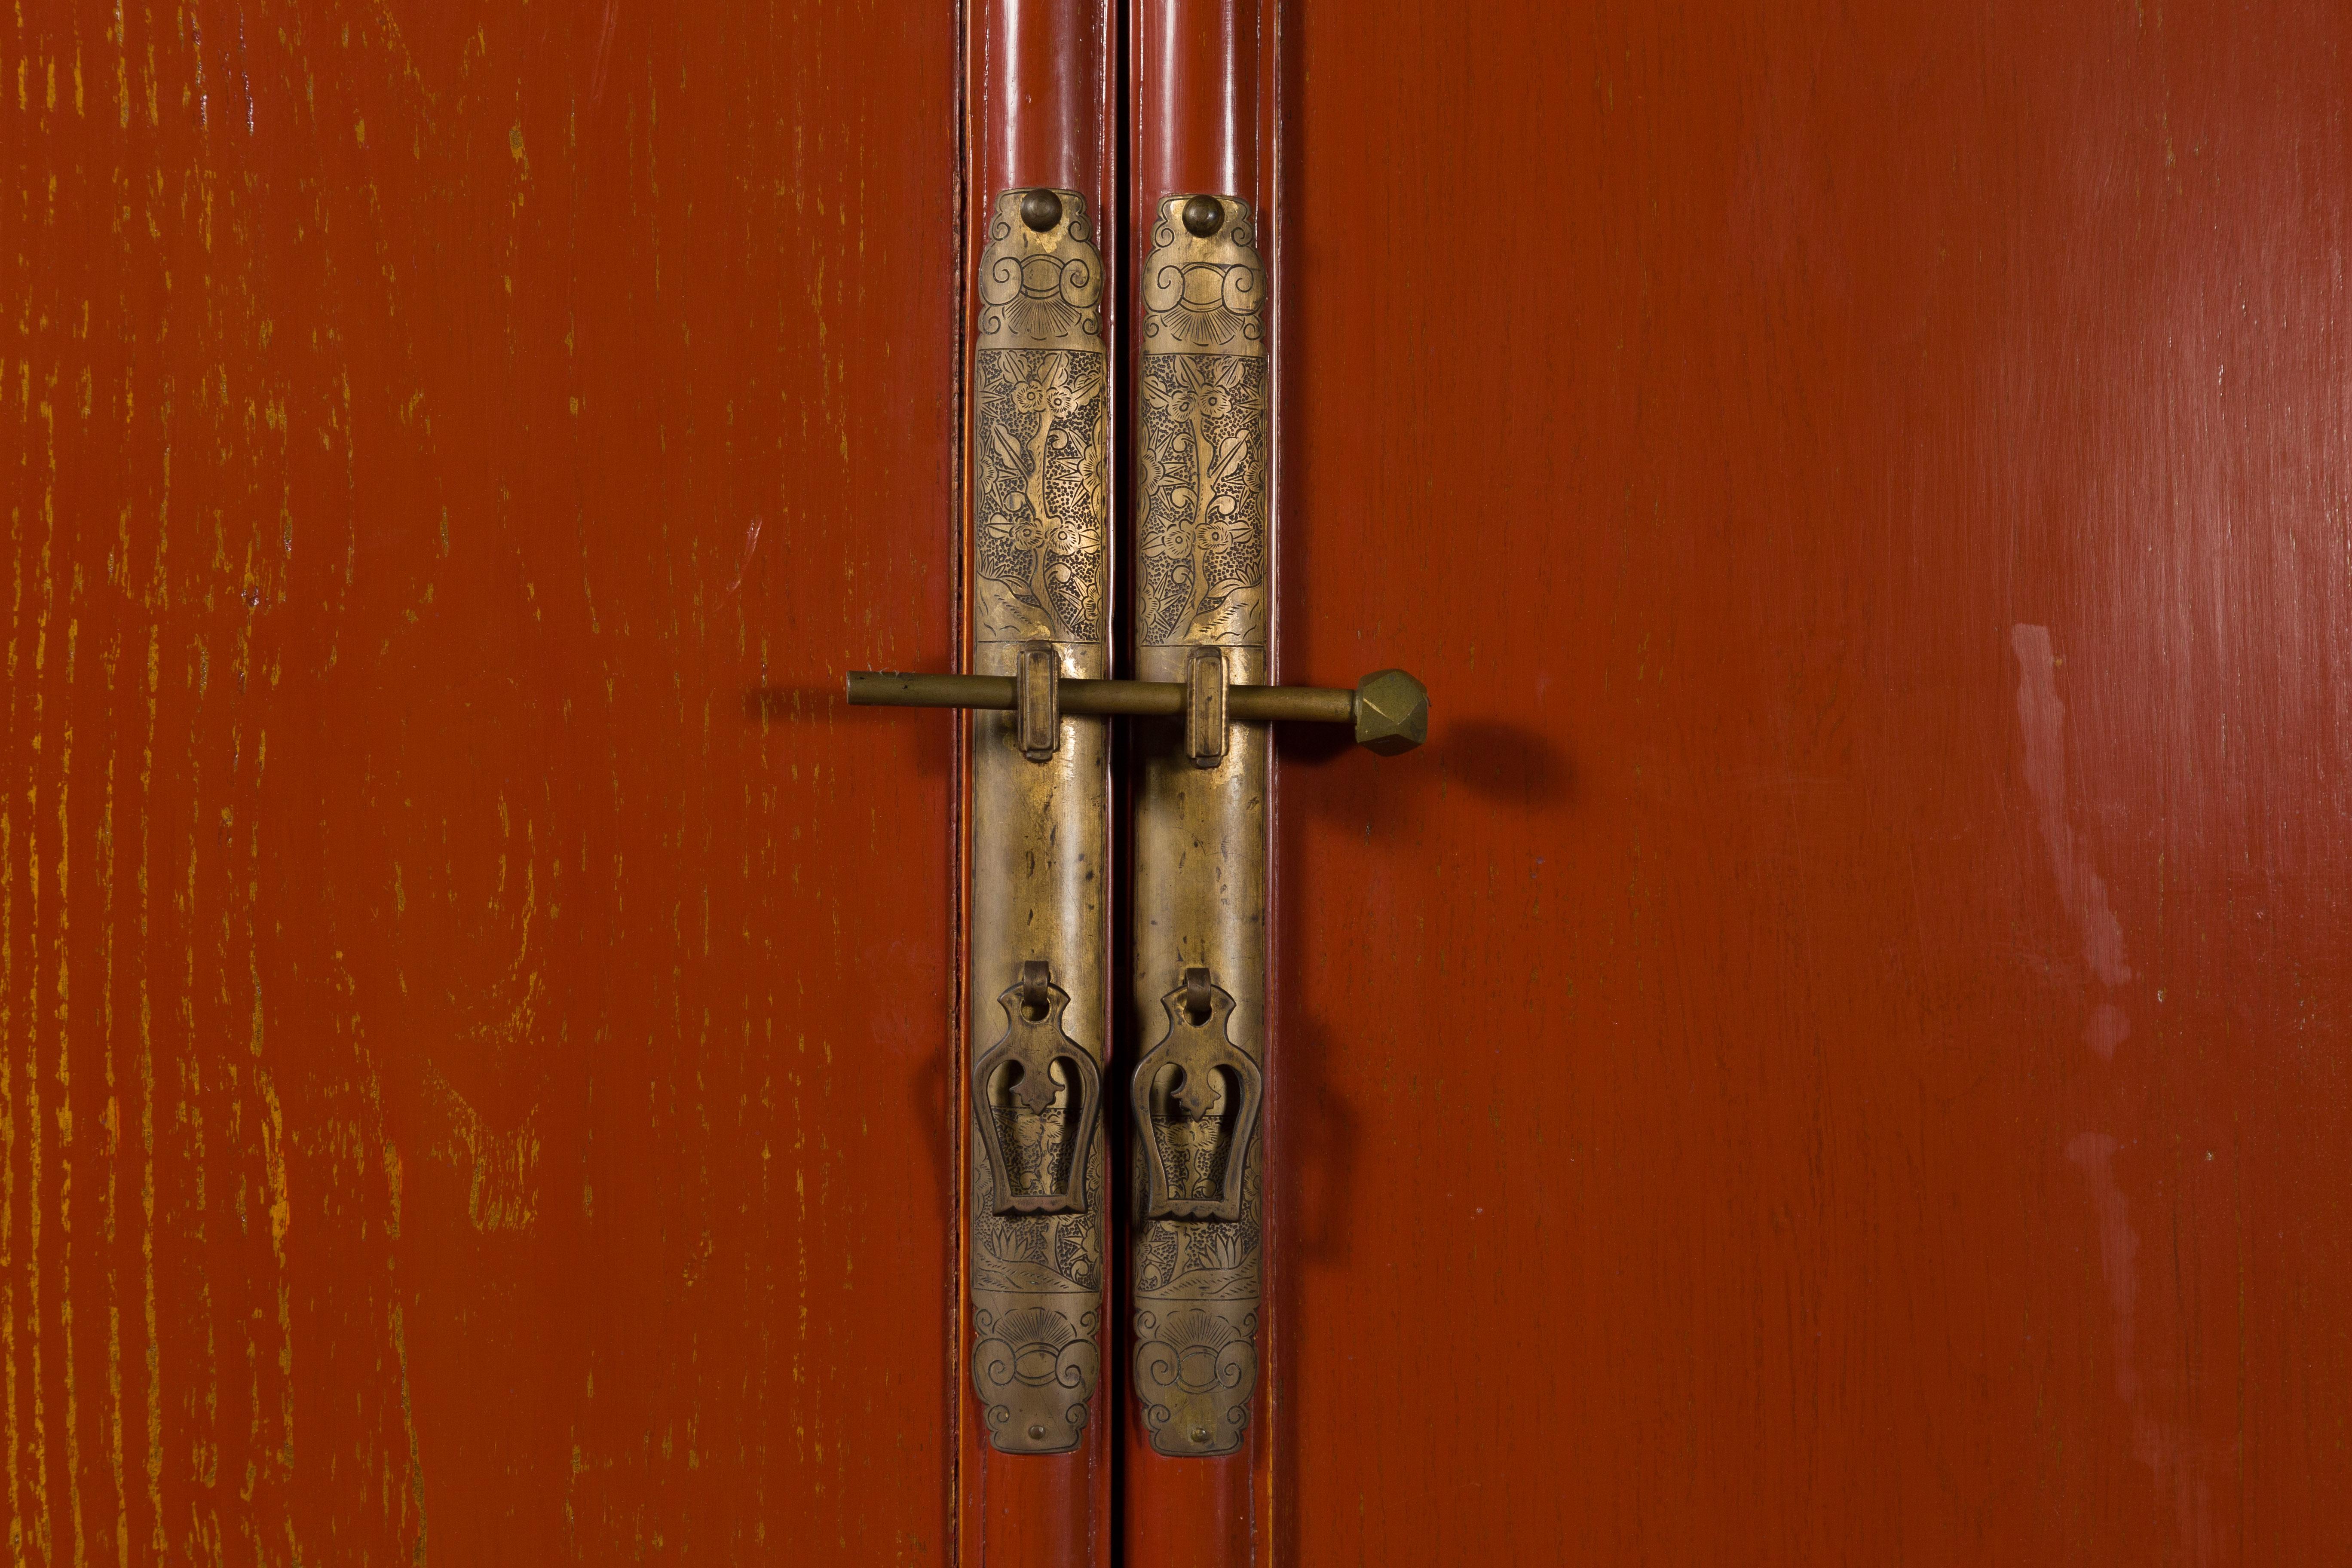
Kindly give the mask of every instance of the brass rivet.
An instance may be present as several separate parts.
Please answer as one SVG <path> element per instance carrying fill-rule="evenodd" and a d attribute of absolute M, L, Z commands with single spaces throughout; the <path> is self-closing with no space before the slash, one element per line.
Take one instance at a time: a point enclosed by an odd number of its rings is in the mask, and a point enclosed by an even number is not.
<path fill-rule="evenodd" d="M 1184 227 L 1196 237 L 1206 238 L 1217 233 L 1224 220 L 1223 205 L 1213 195 L 1194 195 L 1184 205 L 1181 216 Z"/>
<path fill-rule="evenodd" d="M 1063 204 L 1057 193 L 1043 187 L 1028 191 L 1022 199 L 1020 210 L 1023 220 L 1031 230 L 1041 233 L 1050 230 L 1060 221 L 1063 214 Z"/>
<path fill-rule="evenodd" d="M 1194 1426 L 1190 1430 L 1188 1435 L 1192 1442 L 1197 1445 L 1205 1445 L 1210 1441 L 1211 1433 L 1208 1427 L 1202 1426 Z"/>
<path fill-rule="evenodd" d="M 1028 1436 L 1034 1441 L 1043 1441 L 1046 1435 L 1046 1426 L 1041 1423 L 1030 1425 L 1028 1431 Z"/>

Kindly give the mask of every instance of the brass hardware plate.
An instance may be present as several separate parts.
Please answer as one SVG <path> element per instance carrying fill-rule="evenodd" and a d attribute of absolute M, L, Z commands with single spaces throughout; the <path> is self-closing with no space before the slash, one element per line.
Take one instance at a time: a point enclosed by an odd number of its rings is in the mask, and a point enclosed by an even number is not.
<path fill-rule="evenodd" d="M 1176 1457 L 1234 1453 L 1244 1441 L 1256 1379 L 1262 1252 L 1262 1162 L 1258 1154 L 1265 989 L 1269 735 L 1262 726 L 1238 723 L 1244 688 L 1264 688 L 1270 672 L 1269 371 L 1261 268 L 1249 205 L 1229 195 L 1171 195 L 1160 201 L 1143 273 L 1138 416 L 1136 673 L 1146 682 L 1179 683 L 1185 695 L 1181 721 L 1135 721 L 1133 1005 L 1142 1039 L 1169 1034 L 1159 1050 L 1182 1058 L 1183 1072 L 1139 1077 L 1134 1133 L 1133 1370 L 1144 1428 L 1155 1452 Z M 1214 1047 L 1169 1006 L 1197 970 L 1213 976 Z M 1172 1173 L 1219 1172 L 1212 1199 Z"/>
<path fill-rule="evenodd" d="M 1108 363 L 1100 329 L 1103 275 L 1082 195 L 1066 190 L 999 194 L 977 274 L 978 331 L 971 367 L 971 492 L 974 675 L 944 679 L 1001 682 L 1007 700 L 972 715 L 969 1002 L 974 1051 L 967 1251 L 972 1318 L 971 1375 L 993 1447 L 1007 1453 L 1056 1453 L 1077 1446 L 1100 1375 L 1105 1174 L 1100 1088 L 1107 1026 L 1108 756 L 1107 721 L 1073 715 L 1061 697 L 1074 679 L 1107 678 Z"/>
<path fill-rule="evenodd" d="M 1171 196 L 1161 201 L 1143 285 L 1136 680 L 1108 679 L 1108 375 L 1099 308 L 1102 273 L 1076 191 L 1001 193 L 979 272 L 980 329 L 973 359 L 971 500 L 975 668 L 971 674 L 851 673 L 850 703 L 971 710 L 971 1039 L 995 1038 L 972 1062 L 969 1241 L 972 1376 L 994 1447 L 1008 1453 L 1066 1452 L 1079 1442 L 1099 1380 L 1102 1305 L 1108 771 L 1107 716 L 1136 720 L 1134 1003 L 1148 1031 L 1156 1007 L 1162 1033 L 1131 1079 L 1135 1210 L 1131 1256 L 1136 1391 L 1150 1443 L 1163 1456 L 1229 1455 L 1244 1442 L 1255 1384 L 1262 1278 L 1269 721 L 1351 722 L 1357 742 L 1382 755 L 1412 749 L 1427 735 L 1428 692 L 1405 671 L 1379 670 L 1350 690 L 1270 686 L 1267 375 L 1260 268 L 1247 205 L 1231 196 Z"/>

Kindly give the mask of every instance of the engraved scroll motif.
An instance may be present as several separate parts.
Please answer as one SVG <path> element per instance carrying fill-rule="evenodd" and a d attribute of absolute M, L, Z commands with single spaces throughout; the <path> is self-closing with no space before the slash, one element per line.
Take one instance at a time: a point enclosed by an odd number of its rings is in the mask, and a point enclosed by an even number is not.
<path fill-rule="evenodd" d="M 1262 308 L 1264 279 L 1248 205 L 1235 197 L 1162 199 L 1143 277 L 1143 341 L 1139 429 L 1141 560 L 1139 580 L 1139 638 L 1145 645 L 1264 646 L 1267 637 L 1267 371 Z M 1188 226 L 1187 202 L 1213 203 L 1223 210 L 1218 226 L 1205 237 Z"/>
<path fill-rule="evenodd" d="M 1207 1456 L 1234 1452 L 1245 1435 L 1255 1381 L 1262 1236 L 1262 1182 L 1255 1126 L 1262 1084 L 1256 1062 L 1231 1043 L 1225 1027 L 1235 1000 L 1197 969 L 1162 999 L 1169 1033 L 1137 1063 L 1134 1093 L 1137 1128 L 1149 1130 L 1136 1150 L 1134 1268 L 1135 1383 L 1146 1430 L 1154 1451 L 1171 1456 Z M 1213 1214 L 1231 1217 L 1190 1220 L 1161 1215 Z"/>
<path fill-rule="evenodd" d="M 1101 316 L 1102 267 L 1090 240 L 1083 196 L 1060 191 L 1058 221 L 1039 232 L 1022 217 L 1023 191 L 999 195 L 978 279 L 981 310 L 973 375 L 972 496 L 976 598 L 975 637 L 979 642 L 1098 642 L 1106 637 L 1108 405 Z"/>

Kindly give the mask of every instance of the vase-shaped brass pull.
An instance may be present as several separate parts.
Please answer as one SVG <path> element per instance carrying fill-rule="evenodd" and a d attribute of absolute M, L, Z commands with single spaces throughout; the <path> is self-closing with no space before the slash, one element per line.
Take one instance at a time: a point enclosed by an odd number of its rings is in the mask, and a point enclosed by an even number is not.
<path fill-rule="evenodd" d="M 1236 1003 L 1203 966 L 1186 969 L 1183 984 L 1160 999 L 1168 1022 L 1167 1034 L 1136 1065 L 1131 1091 L 1132 1110 L 1144 1152 L 1144 1215 L 1148 1219 L 1234 1220 L 1241 1218 L 1247 1162 L 1255 1146 L 1255 1132 L 1263 1100 L 1263 1075 L 1256 1061 L 1230 1040 L 1226 1025 Z M 1164 1076 L 1165 1110 L 1154 1106 Z"/>
<path fill-rule="evenodd" d="M 971 1099 L 994 1180 L 995 1213 L 1007 1215 L 1084 1213 L 1085 1184 L 1101 1114 L 1101 1077 L 1092 1056 L 1063 1031 L 1062 1018 L 1070 996 L 1052 982 L 1049 963 L 1031 960 L 1024 964 L 1022 979 L 997 998 L 1008 1019 L 1004 1036 L 975 1060 L 971 1072 Z"/>

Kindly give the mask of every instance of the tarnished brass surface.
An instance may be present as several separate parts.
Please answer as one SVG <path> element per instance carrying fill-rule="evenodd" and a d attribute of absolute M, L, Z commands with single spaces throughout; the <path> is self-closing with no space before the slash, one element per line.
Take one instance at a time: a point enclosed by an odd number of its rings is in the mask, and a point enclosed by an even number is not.
<path fill-rule="evenodd" d="M 981 305 L 972 369 L 971 492 L 975 676 L 912 679 L 1001 681 L 1004 700 L 971 718 L 970 1039 L 1001 1044 L 975 1063 L 968 1252 L 973 1333 L 972 1376 L 993 1446 L 1012 1454 L 1063 1451 L 1077 1445 L 1101 1368 L 1104 1163 L 1100 1101 L 1107 1026 L 1108 722 L 1070 713 L 1065 677 L 1107 677 L 1108 391 L 1099 306 L 1103 277 L 1082 195 L 1067 190 L 1000 194 L 976 281 Z M 1046 1007 L 1032 1008 L 1023 999 L 1036 963 L 1051 970 Z M 1032 703 L 1012 710 L 1025 652 Z"/>
<path fill-rule="evenodd" d="M 1268 731 L 1259 724 L 1227 725 L 1223 750 L 1198 767 L 1185 722 L 1164 719 L 1134 723 L 1134 970 L 1131 997 L 1142 1039 L 1175 1029 L 1164 999 L 1183 994 L 1188 970 L 1214 975 L 1221 1065 L 1171 1097 L 1169 1072 L 1139 1085 L 1132 1269 L 1135 1389 L 1151 1447 L 1168 1456 L 1229 1454 L 1244 1439 L 1256 1378 L 1262 1255 L 1263 1175 L 1256 1114 L 1243 1116 L 1243 1081 L 1263 1082 L 1266 947 Z M 1160 201 L 1143 277 L 1138 451 L 1137 676 L 1192 689 L 1196 649 L 1218 655 L 1229 718 L 1244 716 L 1243 687 L 1265 685 L 1269 672 L 1268 363 L 1263 311 L 1264 282 L 1249 206 L 1232 196 L 1173 195 Z M 1155 1211 L 1153 1169 L 1218 1172 L 1218 1218 Z"/>

